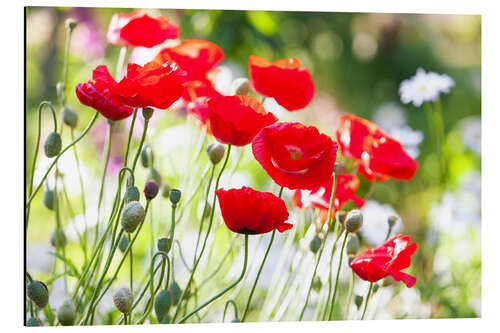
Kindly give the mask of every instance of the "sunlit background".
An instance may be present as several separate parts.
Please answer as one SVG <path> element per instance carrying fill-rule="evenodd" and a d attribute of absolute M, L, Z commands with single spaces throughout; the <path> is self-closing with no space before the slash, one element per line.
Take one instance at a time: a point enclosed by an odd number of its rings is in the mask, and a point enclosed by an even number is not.
<path fill-rule="evenodd" d="M 414 179 L 409 182 L 392 180 L 376 184 L 373 194 L 364 206 L 365 222 L 361 234 L 366 245 L 378 245 L 384 240 L 387 217 L 396 213 L 402 219 L 396 230 L 408 234 L 420 245 L 410 272 L 418 278 L 413 289 L 393 284 L 380 289 L 377 294 L 372 317 L 381 319 L 400 318 L 481 317 L 481 255 L 480 250 L 481 204 L 481 17 L 457 15 L 234 11 L 212 10 L 147 10 L 154 14 L 162 14 L 180 27 L 180 39 L 206 39 L 219 45 L 225 53 L 216 88 L 226 94 L 233 79 L 247 76 L 248 55 L 257 55 L 273 60 L 296 56 L 311 72 L 316 88 L 314 99 L 303 111 L 288 113 L 271 99 L 266 99 L 265 107 L 283 120 L 293 120 L 316 126 L 324 133 L 333 136 L 336 117 L 343 113 L 352 113 L 375 122 L 403 144 L 407 152 L 419 161 L 419 169 Z M 105 33 L 112 14 L 133 9 L 73 8 L 31 8 L 26 11 L 26 95 L 27 101 L 26 156 L 28 176 L 37 132 L 37 106 L 43 100 L 56 101 L 56 84 L 61 80 L 64 46 L 64 20 L 71 16 L 78 21 L 70 47 L 68 104 L 80 114 L 77 132 L 82 130 L 95 111 L 78 103 L 73 88 L 76 84 L 90 80 L 92 69 L 101 64 L 107 65 L 113 75 L 120 48 L 106 43 Z M 401 103 L 398 94 L 399 82 L 414 75 L 418 67 L 450 75 L 456 86 L 442 98 L 446 134 L 444 152 L 447 168 L 447 188 L 441 193 L 436 186 L 438 160 L 429 136 L 426 116 L 423 109 Z M 78 147 L 87 191 L 88 216 L 81 216 L 80 193 L 74 155 L 65 154 L 59 165 L 66 187 L 68 200 L 74 203 L 75 211 L 64 217 L 68 239 L 77 241 L 78 234 L 95 221 L 97 197 L 88 193 L 97 193 L 103 165 L 102 158 L 107 125 L 102 117 Z M 158 159 L 158 169 L 164 181 L 187 192 L 189 187 L 181 175 L 192 145 L 200 134 L 193 121 L 187 123 L 185 111 L 154 112 L 149 140 Z M 300 276 L 296 278 L 280 304 L 275 300 L 264 299 L 265 288 L 283 287 L 279 280 L 279 269 L 296 268 L 301 262 L 312 263 L 312 254 L 283 258 L 279 249 L 286 248 L 284 235 L 272 252 L 260 284 L 262 311 L 250 320 L 266 320 L 271 314 L 280 320 L 297 320 L 292 303 L 301 301 L 287 298 L 300 283 Z M 55 225 L 53 214 L 42 205 L 40 194 L 33 204 L 27 252 L 28 270 L 38 276 L 50 278 L 54 258 L 49 240 Z M 238 152 L 243 157 L 234 175 L 222 182 L 231 186 L 249 185 L 261 190 L 276 190 L 247 147 Z M 129 120 L 118 126 L 109 169 L 109 183 L 104 208 L 109 212 L 126 136 Z M 189 225 L 202 208 L 193 206 L 182 223 L 187 235 L 180 241 L 186 257 L 193 256 L 188 252 L 198 224 Z M 130 61 L 142 64 L 152 59 L 162 46 L 149 49 L 137 48 L 131 52 Z M 314 231 L 305 227 L 295 235 L 297 248 L 306 247 Z M 62 284 L 52 280 L 51 305 L 56 306 L 62 301 Z M 220 227 L 217 231 L 228 243 L 215 248 L 212 259 L 224 253 L 232 236 Z M 43 115 L 42 141 L 52 128 L 48 113 Z M 266 235 L 250 244 L 262 254 L 268 240 Z M 168 216 L 168 204 L 154 206 L 154 217 Z M 50 160 L 39 155 L 40 170 L 36 169 L 35 184 Z M 228 281 L 240 271 L 229 266 L 225 268 Z M 367 284 L 360 282 L 355 285 L 355 292 L 364 295 Z M 369 183 L 362 178 L 359 196 L 367 192 Z M 302 219 L 301 212 L 291 212 L 291 222 Z M 351 274 L 346 268 L 341 277 L 346 286 Z M 319 276 L 326 279 L 327 270 L 325 262 Z M 78 252 L 77 242 L 69 243 L 68 248 Z M 303 283 L 308 284 L 309 268 L 303 274 Z M 139 121 L 135 134 L 139 137 L 143 126 Z M 65 133 L 63 144 L 70 141 L 69 133 Z M 144 237 L 142 244 L 146 247 L 150 238 Z M 147 170 L 140 170 L 143 178 L 147 177 Z M 249 285 L 253 280 L 251 276 L 246 279 Z M 212 271 L 207 263 L 206 274 Z"/>

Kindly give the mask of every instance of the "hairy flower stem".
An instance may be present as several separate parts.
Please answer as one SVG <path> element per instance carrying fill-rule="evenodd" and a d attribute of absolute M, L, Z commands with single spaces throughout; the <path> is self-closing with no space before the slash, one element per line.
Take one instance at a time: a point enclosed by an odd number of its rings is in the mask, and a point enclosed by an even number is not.
<path fill-rule="evenodd" d="M 94 124 L 100 113 L 96 111 L 93 117 L 88 124 L 81 134 L 67 146 L 56 156 L 45 173 L 40 182 L 40 183 L 31 194 L 29 198 L 26 203 L 26 208 L 28 209 L 34 197 L 42 186 L 49 173 L 55 165 L 60 157 L 69 149 L 77 143 L 88 133 L 90 129 Z"/>
<path fill-rule="evenodd" d="M 348 235 L 348 233 L 346 229 L 344 239 L 342 245 L 340 254 L 339 263 L 337 270 L 335 284 L 334 290 L 332 298 L 330 311 L 329 316 L 329 320 L 333 320 L 333 315 L 336 298 L 338 288 L 339 278 L 341 268 L 343 259 L 343 255 Z"/>
<path fill-rule="evenodd" d="M 210 218 L 209 223 L 202 247 L 199 254 L 198 258 L 193 266 L 191 274 L 185 289 L 184 290 L 179 301 L 176 311 L 172 319 L 172 322 L 175 322 L 175 320 L 179 314 L 181 307 L 180 305 L 186 296 L 187 290 L 189 290 L 190 285 L 193 280 L 196 269 L 201 259 L 206 246 L 207 241 L 210 233 L 213 222 L 216 202 L 216 196 L 215 192 L 219 185 L 220 179 L 223 173 L 223 172 L 227 165 L 229 158 L 231 150 L 231 146 L 229 143 L 227 151 L 226 157 L 216 179 L 215 187 L 213 197 L 213 206 L 210 213 Z"/>
<path fill-rule="evenodd" d="M 369 289 L 367 293 L 364 307 L 363 312 L 361 318 L 361 320 L 364 320 L 365 315 L 368 303 L 371 293 L 373 285 L 373 282 L 370 282 Z"/>
<path fill-rule="evenodd" d="M 192 316 L 196 313 L 227 292 L 237 285 L 243 278 L 246 271 L 248 259 L 248 235 L 245 235 L 245 246 L 244 259 L 243 268 L 241 273 L 237 280 L 220 292 L 208 300 L 186 315 L 177 322 L 178 324 L 183 323 Z"/>

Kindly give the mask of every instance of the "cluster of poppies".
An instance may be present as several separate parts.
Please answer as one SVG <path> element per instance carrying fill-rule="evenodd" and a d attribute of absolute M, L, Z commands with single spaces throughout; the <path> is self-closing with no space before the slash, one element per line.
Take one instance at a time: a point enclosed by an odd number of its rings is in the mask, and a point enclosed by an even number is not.
<path fill-rule="evenodd" d="M 217 91 L 214 82 L 219 70 L 216 66 L 224 59 L 224 53 L 215 43 L 203 40 L 182 40 L 175 45 L 161 49 L 152 61 L 142 65 L 129 63 L 122 78 L 118 82 L 111 76 L 106 66 L 99 66 L 94 69 L 91 81 L 76 85 L 76 94 L 81 103 L 95 109 L 108 119 L 116 121 L 129 117 L 137 108 L 169 109 L 177 100 L 218 141 L 225 144 L 239 146 L 251 145 L 254 157 L 276 184 L 294 191 L 292 198 L 293 205 L 302 209 L 314 208 L 327 213 L 334 184 L 333 214 L 349 201 L 361 208 L 365 202 L 355 194 L 361 182 L 356 174 L 345 172 L 333 174 L 338 151 L 345 159 L 353 161 L 354 169 L 369 181 L 382 181 L 392 178 L 410 181 L 418 167 L 417 162 L 407 155 L 401 144 L 370 121 L 353 115 L 344 115 L 339 118 L 334 135 L 336 141 L 316 128 L 296 122 L 279 122 L 276 116 L 266 111 L 261 102 L 242 89 L 236 89 L 237 94 L 226 96 Z M 272 194 L 244 187 L 240 189 L 217 189 L 216 193 L 223 218 L 228 228 L 234 232 L 245 234 L 261 234 L 276 230 L 283 232 L 293 227 L 287 221 L 289 215 L 284 200 Z M 285 109 L 291 112 L 305 108 L 312 100 L 315 90 L 310 72 L 295 58 L 273 61 L 251 55 L 248 62 L 248 81 L 256 94 L 273 99 Z M 376 248 L 366 250 L 352 261 L 351 267 L 360 278 L 373 282 L 389 275 L 411 287 L 416 279 L 400 271 L 410 266 L 411 256 L 417 248 L 407 236 L 397 235 Z M 107 36 L 109 43 L 116 45 L 152 47 L 179 37 L 179 28 L 163 17 L 152 17 L 140 11 L 129 14 L 117 14 L 112 17 Z"/>

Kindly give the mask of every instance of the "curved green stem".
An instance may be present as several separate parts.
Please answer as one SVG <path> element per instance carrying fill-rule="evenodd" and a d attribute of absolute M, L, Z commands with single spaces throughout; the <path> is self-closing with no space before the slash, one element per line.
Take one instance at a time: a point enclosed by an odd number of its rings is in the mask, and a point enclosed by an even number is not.
<path fill-rule="evenodd" d="M 239 283 L 243 278 L 246 271 L 248 259 L 248 235 L 245 235 L 245 243 L 244 262 L 242 271 L 240 275 L 237 280 L 220 292 L 202 304 L 179 320 L 178 324 L 183 323 L 192 316 L 215 300 L 220 297 Z"/>
<path fill-rule="evenodd" d="M 332 298 L 330 311 L 329 316 L 329 320 L 332 320 L 333 318 L 334 307 L 338 288 L 339 278 L 341 268 L 343 259 L 343 254 L 348 235 L 348 233 L 346 229 L 344 239 L 342 245 L 340 254 L 339 263 L 337 270 L 335 284 L 334 290 Z"/>
<path fill-rule="evenodd" d="M 228 306 L 231 304 L 233 305 L 235 318 L 238 318 L 238 311 L 236 303 L 235 304 L 234 300 L 228 300 L 225 305 L 223 315 L 222 322 L 224 322 Z"/>
<path fill-rule="evenodd" d="M 364 320 L 365 315 L 369 299 L 372 290 L 373 284 L 373 282 L 371 282 L 369 286 L 369 290 L 368 290 L 367 294 L 363 311 L 361 318 L 361 320 Z"/>

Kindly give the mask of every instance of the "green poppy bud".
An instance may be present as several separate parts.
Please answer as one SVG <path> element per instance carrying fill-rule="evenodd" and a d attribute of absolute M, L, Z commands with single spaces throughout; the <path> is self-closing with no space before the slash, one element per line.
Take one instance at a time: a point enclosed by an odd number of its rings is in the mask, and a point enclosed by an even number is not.
<path fill-rule="evenodd" d="M 171 189 L 169 195 L 170 200 L 172 204 L 172 205 L 176 205 L 180 200 L 181 196 L 181 191 L 177 189 Z"/>
<path fill-rule="evenodd" d="M 137 227 L 144 219 L 145 215 L 145 211 L 141 204 L 137 201 L 132 201 L 127 204 L 124 209 L 121 221 L 122 228 L 127 232 L 131 233 L 134 232 Z"/>
<path fill-rule="evenodd" d="M 179 285 L 174 281 L 170 284 L 169 289 L 170 293 L 171 291 L 172 297 L 172 303 L 173 305 L 177 305 L 182 295 L 182 291 Z"/>
<path fill-rule="evenodd" d="M 47 286 L 42 282 L 37 280 L 30 282 L 27 286 L 27 295 L 30 300 L 38 307 L 42 309 L 48 304 L 49 294 L 48 295 L 48 290 Z"/>
<path fill-rule="evenodd" d="M 51 245 L 56 248 L 60 248 L 65 247 L 66 243 L 67 243 L 67 239 L 63 229 L 59 228 L 56 228 L 53 232 L 50 239 Z"/>
<path fill-rule="evenodd" d="M 128 187 L 125 193 L 124 199 L 125 203 L 128 203 L 134 201 L 139 201 L 140 197 L 140 194 L 138 188 L 134 186 L 129 186 L 131 187 Z"/>
<path fill-rule="evenodd" d="M 60 135 L 56 132 L 51 132 L 48 136 L 45 141 L 44 146 L 45 155 L 50 158 L 53 157 L 57 156 L 60 152 L 62 147 L 62 140 Z"/>
<path fill-rule="evenodd" d="M 374 295 L 378 290 L 380 286 L 378 285 L 380 284 L 375 283 L 374 285 L 373 283 L 372 292 Z"/>
<path fill-rule="evenodd" d="M 388 224 L 391 229 L 396 223 L 398 219 L 398 217 L 393 215 L 388 218 Z"/>
<path fill-rule="evenodd" d="M 346 245 L 346 250 L 348 255 L 354 255 L 358 252 L 360 247 L 360 243 L 358 238 L 355 234 L 351 234 L 349 238 Z"/>
<path fill-rule="evenodd" d="M 165 317 L 167 314 L 171 306 L 172 302 L 172 298 L 173 298 L 169 290 L 163 289 L 157 295 L 155 299 L 154 306 L 156 317 L 158 321 L 158 322 L 162 322 Z"/>
<path fill-rule="evenodd" d="M 128 313 L 132 305 L 133 301 L 133 296 L 129 288 L 125 287 L 122 287 L 115 292 L 113 296 L 113 302 L 117 309 L 124 314 Z"/>
<path fill-rule="evenodd" d="M 156 182 L 157 184 L 161 184 L 162 183 L 161 176 L 158 171 L 154 168 L 153 168 L 148 172 L 147 179 L 148 180 L 152 180 Z"/>
<path fill-rule="evenodd" d="M 345 163 L 337 161 L 336 161 L 334 165 L 334 170 L 335 174 L 342 174 L 347 173 L 347 169 Z"/>
<path fill-rule="evenodd" d="M 343 227 L 344 225 L 347 214 L 345 211 L 340 211 L 336 212 L 336 219 Z"/>
<path fill-rule="evenodd" d="M 147 200 L 151 200 L 155 198 L 159 191 L 159 188 L 156 182 L 152 181 L 147 181 L 144 188 L 144 193 Z"/>
<path fill-rule="evenodd" d="M 311 241 L 309 246 L 311 251 L 314 253 L 315 253 L 320 249 L 322 242 L 319 236 L 317 235 L 315 235 L 313 239 Z"/>
<path fill-rule="evenodd" d="M 76 317 L 75 308 L 74 304 L 71 299 L 66 299 L 58 309 L 57 312 L 57 318 L 60 324 L 64 326 L 72 326 Z"/>
<path fill-rule="evenodd" d="M 62 118 L 63 116 L 63 122 L 71 128 L 75 128 L 77 126 L 78 120 L 78 114 L 72 109 L 66 106 L 66 107 L 63 108 Z"/>
<path fill-rule="evenodd" d="M 129 244 L 129 240 L 127 236 L 123 235 L 120 240 L 119 244 L 118 245 L 119 250 L 124 254 Z"/>
<path fill-rule="evenodd" d="M 232 82 L 230 90 L 233 96 L 234 95 L 247 95 L 251 90 L 251 86 L 249 80 L 246 78 L 237 78 Z"/>
<path fill-rule="evenodd" d="M 345 229 L 349 232 L 353 233 L 358 231 L 361 227 L 363 223 L 363 216 L 360 210 L 356 209 L 354 209 L 349 212 L 346 217 L 345 222 Z"/>
<path fill-rule="evenodd" d="M 66 29 L 72 30 L 76 27 L 78 23 L 75 19 L 71 18 L 67 18 L 69 19 L 66 19 L 65 24 Z"/>
<path fill-rule="evenodd" d="M 319 276 L 315 276 L 315 277 L 312 284 L 312 288 L 317 292 L 319 292 L 321 289 L 322 285 L 321 278 L 320 280 Z"/>
<path fill-rule="evenodd" d="M 55 192 L 52 190 L 48 190 L 44 192 L 43 197 L 43 204 L 50 210 L 54 210 L 55 206 Z"/>
<path fill-rule="evenodd" d="M 235 323 L 240 323 L 241 321 L 237 318 L 234 319 L 230 322 Z"/>
<path fill-rule="evenodd" d="M 143 148 L 141 152 L 141 163 L 144 168 L 147 168 L 152 165 L 153 161 L 153 153 L 151 148 L 147 143 Z"/>
<path fill-rule="evenodd" d="M 35 327 L 42 326 L 40 321 L 36 318 L 35 317 L 31 317 L 27 319 L 26 324 L 27 327 Z"/>
<path fill-rule="evenodd" d="M 152 117 L 154 110 L 153 108 L 149 107 L 144 107 L 142 110 L 142 114 L 145 119 L 150 119 Z"/>
<path fill-rule="evenodd" d="M 171 187 L 167 184 L 163 184 L 161 188 L 161 191 L 162 197 L 167 198 L 169 198 L 170 188 Z"/>
<path fill-rule="evenodd" d="M 214 165 L 218 164 L 222 159 L 224 156 L 225 151 L 225 147 L 223 144 L 217 143 L 213 143 L 208 145 L 206 150 L 210 160 Z"/>
<path fill-rule="evenodd" d="M 163 251 L 161 252 L 169 253 L 170 250 L 172 245 L 172 239 L 171 239 L 167 237 L 163 237 L 158 239 L 157 244 L 158 251 Z"/>
<path fill-rule="evenodd" d="M 355 295 L 354 302 L 358 310 L 361 306 L 363 302 L 363 296 L 357 295 Z"/>

